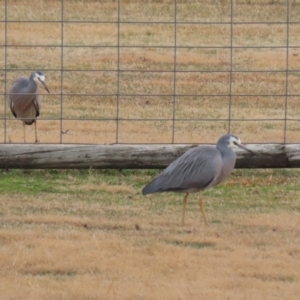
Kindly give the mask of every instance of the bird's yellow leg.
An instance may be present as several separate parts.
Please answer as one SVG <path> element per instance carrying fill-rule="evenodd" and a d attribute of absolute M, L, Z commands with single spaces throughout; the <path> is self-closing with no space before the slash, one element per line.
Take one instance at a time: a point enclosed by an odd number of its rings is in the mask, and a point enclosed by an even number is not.
<path fill-rule="evenodd" d="M 34 122 L 35 130 L 35 142 L 37 143 L 38 142 L 37 135 L 37 121 Z"/>
<path fill-rule="evenodd" d="M 21 122 L 23 123 L 23 131 L 24 143 L 26 143 L 26 139 L 25 126 L 25 122 Z"/>
<path fill-rule="evenodd" d="M 186 206 L 187 200 L 189 193 L 186 193 L 186 194 L 183 199 L 183 204 L 182 219 L 182 226 L 184 225 L 184 221 L 185 217 Z"/>
<path fill-rule="evenodd" d="M 207 221 L 206 215 L 202 200 L 202 195 L 200 192 L 199 203 L 200 210 L 204 219 L 204 221 L 206 225 L 208 224 Z"/>

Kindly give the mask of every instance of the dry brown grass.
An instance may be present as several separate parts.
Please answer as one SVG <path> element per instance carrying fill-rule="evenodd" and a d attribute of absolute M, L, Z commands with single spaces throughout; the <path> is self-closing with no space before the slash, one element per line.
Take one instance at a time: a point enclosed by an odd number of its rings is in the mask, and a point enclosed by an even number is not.
<path fill-rule="evenodd" d="M 199 95 L 176 97 L 175 104 L 172 96 L 150 96 L 155 94 L 172 95 L 174 91 L 174 61 L 174 49 L 148 48 L 146 46 L 174 46 L 174 26 L 170 24 L 120 24 L 120 45 L 127 46 L 143 45 L 147 48 L 120 48 L 119 65 L 121 70 L 166 71 L 149 73 L 137 72 L 121 72 L 118 78 L 118 54 L 116 46 L 118 42 L 118 26 L 113 23 L 64 23 L 64 55 L 63 68 L 70 70 L 64 73 L 61 87 L 61 71 L 45 71 L 48 84 L 53 95 L 45 95 L 43 101 L 39 128 L 41 142 L 60 142 L 60 130 L 69 131 L 61 137 L 63 143 L 114 143 L 118 135 L 118 142 L 166 142 L 171 142 L 174 128 L 174 143 L 214 142 L 219 135 L 228 130 L 229 104 L 230 73 L 201 73 L 201 71 L 230 71 L 230 49 L 218 49 L 213 46 L 230 46 L 230 25 L 188 24 L 178 24 L 176 38 L 179 48 L 176 52 L 176 94 L 187 95 Z M 232 121 L 231 131 L 239 134 L 245 142 L 283 142 L 285 97 L 256 97 L 250 95 L 261 94 L 283 95 L 286 89 L 286 73 L 232 73 L 231 94 L 250 94 L 245 97 L 232 97 L 231 117 L 235 119 L 262 119 L 258 121 Z M 51 45 L 51 47 L 8 47 L 7 52 L 7 67 L 17 70 L 7 72 L 7 88 L 18 75 L 29 75 L 17 69 L 61 69 L 61 25 L 54 23 L 8 23 L 8 37 L 9 45 Z M 286 49 L 233 49 L 232 65 L 233 71 L 262 70 L 286 70 Z M 244 25 L 233 26 L 233 46 L 285 46 L 287 38 L 286 24 L 261 25 L 257 24 Z M 230 1 L 217 1 L 210 3 L 199 1 L 177 1 L 177 21 L 230 22 Z M 125 21 L 174 21 L 174 7 L 171 1 L 120 1 L 120 20 Z M 286 1 L 243 1 L 234 1 L 234 21 L 254 21 L 284 22 L 286 18 Z M 117 2 L 105 1 L 74 1 L 64 2 L 64 19 L 68 21 L 117 21 Z M 55 21 L 61 18 L 61 1 L 48 1 L 35 0 L 26 5 L 21 1 L 8 1 L 8 20 L 38 20 Z M 295 130 L 299 117 L 298 100 L 291 95 L 299 94 L 299 72 L 291 72 L 288 78 L 287 118 L 294 119 L 287 122 L 287 142 L 300 142 Z M 22 142 L 22 129 L 19 121 L 8 121 L 6 142 Z M 289 28 L 289 45 L 300 46 L 300 26 L 292 23 Z M 298 48 L 289 50 L 289 70 L 299 70 Z M 298 21 L 300 3 L 293 1 L 290 8 L 290 21 Z M 113 96 L 63 96 L 63 109 L 61 113 L 60 96 L 61 89 L 64 94 L 108 94 Z M 120 96 L 118 113 L 117 106 L 118 79 L 119 80 L 119 92 L 130 96 Z M 0 126 L 0 139 L 4 141 L 4 121 Z M 206 49 L 186 48 L 190 46 L 212 46 Z M 61 115 L 64 119 L 80 118 L 78 120 L 60 122 Z M 85 47 L 66 47 L 69 46 L 102 46 L 101 48 Z M 150 122 L 151 118 L 164 119 L 160 122 Z M 199 73 L 183 73 L 178 71 L 199 71 Z M 28 138 L 33 139 L 33 131 L 29 130 Z M 4 50 L 0 64 L 4 68 Z M 134 96 L 137 94 L 149 94 L 145 97 Z M 103 119 L 92 121 L 85 121 L 89 118 Z M 109 70 L 95 73 L 95 69 Z M 220 95 L 216 97 L 200 96 L 204 95 Z M 4 117 L 4 104 L 0 112 Z M 12 118 L 7 108 L 6 116 Z M 0 88 L 4 93 L 5 82 Z M 136 118 L 150 121 L 139 122 Z M 4 34 L 0 39 L 4 45 Z M 117 126 L 117 116 L 121 120 Z M 280 121 L 271 121 L 273 117 Z M 189 118 L 198 119 L 191 122 Z M 118 126 L 119 134 L 115 134 Z"/>
<path fill-rule="evenodd" d="M 299 239 L 299 215 L 281 214 L 272 216 L 256 215 L 247 216 L 247 220 L 241 217 L 233 217 L 230 224 L 191 227 L 183 230 L 173 228 L 162 218 L 142 227 L 140 231 L 136 230 L 132 221 L 111 222 L 104 220 L 83 220 L 77 217 L 70 218 L 48 217 L 31 217 L 19 219 L 5 219 L 8 228 L 1 231 L 1 298 L 8 299 L 13 295 L 14 299 L 177 299 L 254 299 L 297 299 L 299 288 L 299 266 L 300 250 L 296 243 Z M 21 231 L 9 229 L 20 224 L 27 224 L 28 228 Z M 135 219 L 140 223 L 142 219 Z"/>
<path fill-rule="evenodd" d="M 37 193 L 27 190 L 2 193 L 0 197 L 1 214 L 0 229 L 0 299 L 225 299 L 298 299 L 300 276 L 299 202 L 298 171 L 280 173 L 272 171 L 244 173 L 240 171 L 222 186 L 205 194 L 205 204 L 210 224 L 206 227 L 200 217 L 195 196 L 190 197 L 185 227 L 180 227 L 181 196 L 172 194 L 157 195 L 144 198 L 136 182 L 147 182 L 151 176 L 142 173 L 115 177 L 91 170 L 85 180 L 77 172 L 58 173 L 58 179 L 51 173 L 35 171 L 29 175 L 2 173 L 2 177 L 13 176 L 19 185 L 31 183 L 35 187 L 35 176 L 43 177 L 51 190 Z"/>

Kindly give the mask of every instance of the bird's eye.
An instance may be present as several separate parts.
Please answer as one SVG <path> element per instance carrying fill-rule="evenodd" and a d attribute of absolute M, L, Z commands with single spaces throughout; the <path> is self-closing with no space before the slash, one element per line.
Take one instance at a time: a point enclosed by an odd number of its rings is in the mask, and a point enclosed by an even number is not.
<path fill-rule="evenodd" d="M 235 145 L 237 145 L 239 144 L 235 141 L 233 141 L 234 146 Z"/>

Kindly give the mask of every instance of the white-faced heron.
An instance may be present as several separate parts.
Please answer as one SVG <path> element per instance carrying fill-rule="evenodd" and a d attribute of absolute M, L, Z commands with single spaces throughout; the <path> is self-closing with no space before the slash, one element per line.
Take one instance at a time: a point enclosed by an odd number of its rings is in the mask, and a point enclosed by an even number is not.
<path fill-rule="evenodd" d="M 200 145 L 189 150 L 170 164 L 167 168 L 147 185 L 146 185 L 142 191 L 144 195 L 153 193 L 166 192 L 177 192 L 186 194 L 183 200 L 182 225 L 184 225 L 184 220 L 187 200 L 189 193 L 193 193 L 200 192 L 211 187 L 215 186 L 227 178 L 231 173 L 234 168 L 236 159 L 236 155 L 232 148 L 239 147 L 253 154 L 253 152 L 242 145 L 239 138 L 230 134 L 222 135 L 217 142 L 216 146 Z M 207 221 L 201 195 L 199 196 L 199 205 L 205 222 L 207 225 Z"/>
<path fill-rule="evenodd" d="M 23 124 L 24 139 L 24 143 L 26 142 L 25 129 L 25 125 L 30 125 L 35 124 L 35 142 L 38 142 L 37 136 L 37 132 L 36 119 L 39 115 L 40 111 L 39 96 L 37 90 L 37 83 L 40 82 L 44 87 L 48 93 L 50 93 L 48 88 L 45 82 L 45 77 L 42 72 L 36 71 L 31 74 L 29 78 L 23 77 L 18 77 L 13 83 L 11 88 L 9 92 L 9 103 L 11 111 L 15 117 L 21 120 Z"/>

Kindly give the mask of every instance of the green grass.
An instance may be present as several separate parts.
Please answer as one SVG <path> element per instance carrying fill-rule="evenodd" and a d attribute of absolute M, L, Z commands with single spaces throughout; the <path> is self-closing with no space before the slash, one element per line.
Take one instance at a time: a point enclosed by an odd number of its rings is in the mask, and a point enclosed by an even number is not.
<path fill-rule="evenodd" d="M 159 173 L 159 170 L 92 170 L 0 170 L 0 188 L 3 195 L 39 196 L 44 195 L 65 195 L 69 201 L 75 201 L 96 203 L 100 201 L 102 205 L 108 208 L 113 204 L 123 206 L 134 207 L 148 203 L 153 211 L 159 214 L 166 209 L 174 208 L 179 209 L 182 204 L 182 194 L 172 193 L 157 194 L 144 197 L 141 193 L 142 188 Z M 279 209 L 300 211 L 300 205 L 298 199 L 300 195 L 300 188 L 299 184 L 300 170 L 287 170 L 267 169 L 269 170 L 235 170 L 232 175 L 225 183 L 204 192 L 204 203 L 209 210 L 232 211 L 257 211 L 264 212 L 275 211 Z M 198 210 L 197 195 L 190 194 L 187 209 L 191 211 Z M 109 214 L 114 215 L 115 211 L 110 209 Z"/>
<path fill-rule="evenodd" d="M 98 182 L 105 182 L 111 184 L 120 184 L 124 182 L 128 183 L 133 178 L 140 174 L 143 175 L 155 176 L 157 174 L 157 170 L 138 171 L 130 170 L 21 170 L 0 170 L 0 188 L 2 192 L 13 193 L 21 192 L 27 194 L 33 194 L 42 192 L 53 193 L 60 193 L 62 192 L 58 186 L 63 183 L 73 185 L 92 181 L 96 184 Z M 143 181 L 137 180 L 136 185 L 140 187 Z M 66 192 L 71 193 L 71 188 Z"/>
<path fill-rule="evenodd" d="M 113 222 L 138 218 L 171 218 L 180 223 L 183 194 L 175 193 L 167 193 L 142 196 L 141 189 L 158 174 L 160 170 L 91 170 L 0 170 L 0 187 L 1 191 L 0 204 L 1 216 L 43 216 L 52 215 L 68 217 L 93 218 L 107 218 Z M 300 170 L 276 169 L 268 169 L 266 170 L 235 170 L 230 178 L 223 183 L 204 192 L 203 199 L 208 218 L 210 224 L 219 224 L 228 221 L 228 216 L 236 214 L 259 214 L 285 212 L 300 213 L 300 188 L 299 184 Z M 193 222 L 193 218 L 201 223 L 203 218 L 199 215 L 198 194 L 190 194 L 187 206 L 186 220 Z M 18 223 L 13 222 L 12 226 L 19 226 Z M 1 227 L 8 225 L 2 223 Z M 196 245 L 185 245 L 192 247 Z M 14 199 L 12 203 L 9 199 Z"/>

